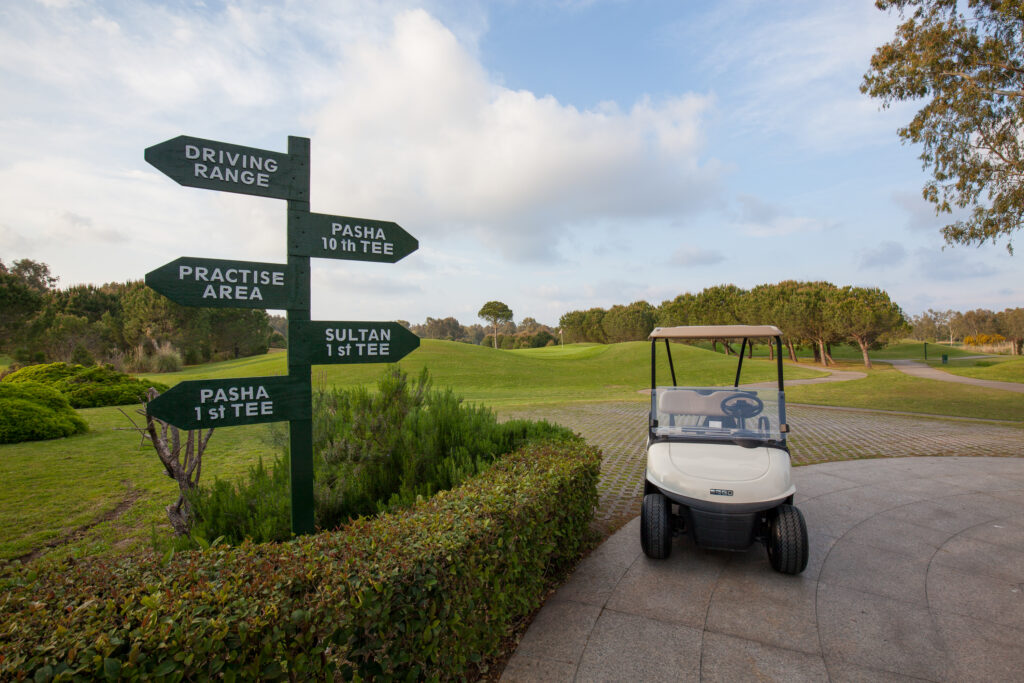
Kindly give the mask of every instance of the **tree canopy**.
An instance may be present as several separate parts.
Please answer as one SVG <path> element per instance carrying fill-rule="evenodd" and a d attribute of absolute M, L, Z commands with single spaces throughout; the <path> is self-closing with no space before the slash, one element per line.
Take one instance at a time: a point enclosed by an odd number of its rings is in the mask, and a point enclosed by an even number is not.
<path fill-rule="evenodd" d="M 505 303 L 498 301 L 489 301 L 482 307 L 478 313 L 479 317 L 490 322 L 494 327 L 494 348 L 497 349 L 497 326 L 499 322 L 507 322 L 512 320 L 513 316 L 513 312 Z"/>
<path fill-rule="evenodd" d="M 896 9 L 902 20 L 892 41 L 877 48 L 860 90 L 880 99 L 884 108 L 896 101 L 921 100 L 926 101 L 908 125 L 897 132 L 904 141 L 924 145 L 920 158 L 933 177 L 923 188 L 923 197 L 936 206 L 937 213 L 952 213 L 953 208 L 969 209 L 968 217 L 948 223 L 942 230 L 948 244 L 978 244 L 1004 237 L 1012 254 L 1012 234 L 1021 227 L 1024 216 L 1024 156 L 1021 133 L 1024 128 L 1024 7 L 1018 2 L 990 0 L 877 0 L 876 5 L 884 11 Z"/>

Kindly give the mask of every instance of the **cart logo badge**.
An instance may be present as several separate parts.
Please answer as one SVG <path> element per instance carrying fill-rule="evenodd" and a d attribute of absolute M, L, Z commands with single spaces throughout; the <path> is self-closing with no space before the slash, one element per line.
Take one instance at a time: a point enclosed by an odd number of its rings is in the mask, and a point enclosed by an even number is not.
<path fill-rule="evenodd" d="M 710 492 L 711 495 L 726 496 L 733 496 L 734 494 L 733 490 L 721 489 L 711 489 Z"/>

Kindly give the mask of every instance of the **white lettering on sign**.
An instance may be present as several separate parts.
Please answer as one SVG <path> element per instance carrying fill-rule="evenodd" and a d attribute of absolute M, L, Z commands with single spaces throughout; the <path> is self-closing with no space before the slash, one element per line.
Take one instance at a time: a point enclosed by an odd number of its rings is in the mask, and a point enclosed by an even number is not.
<path fill-rule="evenodd" d="M 325 342 L 340 341 L 390 341 L 391 335 L 391 330 L 387 328 L 327 328 L 325 331 Z"/>
<path fill-rule="evenodd" d="M 270 175 L 279 169 L 276 159 L 249 154 L 187 144 L 185 148 L 185 159 L 194 161 L 193 168 L 194 177 L 265 187 L 269 187 Z"/>
<path fill-rule="evenodd" d="M 202 295 L 202 299 L 233 300 L 245 300 L 262 301 L 263 297 L 259 287 L 255 286 L 250 288 L 244 285 L 222 285 L 216 286 L 208 283 Z"/>
<path fill-rule="evenodd" d="M 331 236 L 321 236 L 323 249 L 327 251 L 352 252 L 357 252 L 365 254 L 394 255 L 394 245 L 392 241 L 387 241 L 385 231 L 382 227 L 354 225 L 331 222 Z"/>
<path fill-rule="evenodd" d="M 190 281 L 210 283 L 222 283 L 218 285 L 207 284 L 202 295 L 203 299 L 263 301 L 260 286 L 285 286 L 284 271 L 240 268 L 209 268 L 202 266 L 178 265 L 178 281 Z"/>
<path fill-rule="evenodd" d="M 272 400 L 260 400 L 271 398 L 263 386 L 253 385 L 213 389 L 200 389 L 200 404 L 212 403 L 216 405 L 205 406 L 207 419 L 211 421 L 221 420 L 227 417 L 245 417 L 274 416 L 274 405 Z M 203 419 L 203 407 L 194 405 L 197 420 Z"/>
<path fill-rule="evenodd" d="M 339 344 L 335 345 L 330 343 L 326 344 L 327 357 L 382 357 L 390 355 L 390 343 L 385 342 L 377 343 L 351 343 Z"/>

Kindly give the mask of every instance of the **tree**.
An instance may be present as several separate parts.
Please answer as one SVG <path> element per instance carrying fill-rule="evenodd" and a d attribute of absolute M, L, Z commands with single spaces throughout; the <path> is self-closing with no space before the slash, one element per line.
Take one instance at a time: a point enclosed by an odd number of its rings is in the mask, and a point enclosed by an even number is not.
<path fill-rule="evenodd" d="M 494 328 L 494 348 L 498 349 L 498 334 L 497 327 L 499 322 L 508 322 L 512 320 L 513 316 L 512 310 L 505 304 L 499 301 L 489 301 L 482 307 L 478 313 L 478 317 L 491 323 Z"/>
<path fill-rule="evenodd" d="M 1024 344 L 1024 308 L 1019 307 L 1012 309 L 1008 308 L 997 314 L 997 319 L 999 331 L 1007 340 L 1011 342 L 1014 355 L 1021 355 Z"/>
<path fill-rule="evenodd" d="M 636 301 L 627 306 L 617 305 L 610 308 L 603 317 L 601 323 L 605 338 L 612 343 L 618 342 L 646 340 L 655 325 L 656 309 L 646 301 Z"/>
<path fill-rule="evenodd" d="M 948 244 L 979 244 L 1007 236 L 1007 249 L 1012 253 L 1011 235 L 1021 227 L 1024 216 L 1024 151 L 1020 134 L 1024 119 L 1024 9 L 1019 2 L 988 0 L 876 0 L 881 10 L 897 10 L 902 20 L 892 41 L 876 49 L 860 90 L 880 99 L 884 109 L 896 101 L 925 100 L 925 104 L 898 134 L 905 141 L 924 145 L 920 158 L 933 177 L 923 188 L 923 197 L 936 206 L 937 213 L 951 213 L 954 206 L 971 210 L 969 217 L 946 225 L 942 230 Z"/>
<path fill-rule="evenodd" d="M 840 290 L 833 292 L 828 301 L 826 312 L 831 328 L 840 335 L 850 338 L 860 346 L 865 367 L 870 369 L 872 367 L 868 352 L 872 348 L 877 348 L 881 339 L 906 328 L 907 324 L 900 308 L 891 301 L 887 293 L 880 289 L 846 286 Z"/>

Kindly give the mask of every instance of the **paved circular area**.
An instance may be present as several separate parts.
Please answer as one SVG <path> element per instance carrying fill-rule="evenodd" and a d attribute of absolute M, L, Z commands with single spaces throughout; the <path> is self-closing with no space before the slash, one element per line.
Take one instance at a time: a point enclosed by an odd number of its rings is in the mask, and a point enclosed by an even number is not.
<path fill-rule="evenodd" d="M 739 554 L 696 549 L 686 537 L 676 538 L 669 560 L 651 561 L 640 551 L 638 519 L 630 522 L 581 562 L 573 576 L 550 598 L 528 630 L 504 672 L 503 681 L 892 680 L 964 681 L 1021 680 L 1024 666 L 1024 458 L 922 457 L 839 461 L 796 468 L 797 503 L 807 519 L 811 544 L 810 565 L 799 577 L 773 573 L 761 547 Z M 804 447 L 813 452 L 813 438 Z"/>
<path fill-rule="evenodd" d="M 996 423 L 870 411 L 794 405 L 788 405 L 787 418 L 792 430 L 789 441 L 794 464 L 801 465 L 823 462 L 898 456 L 957 455 L 988 456 L 1024 456 L 1024 425 Z M 600 500 L 596 523 L 608 534 L 639 514 L 645 464 L 644 457 L 648 404 L 643 402 L 612 403 L 578 404 L 561 407 L 540 407 L 528 410 L 502 411 L 502 418 L 523 417 L 558 422 L 581 434 L 588 442 L 601 448 L 604 456 L 599 490 Z"/>

